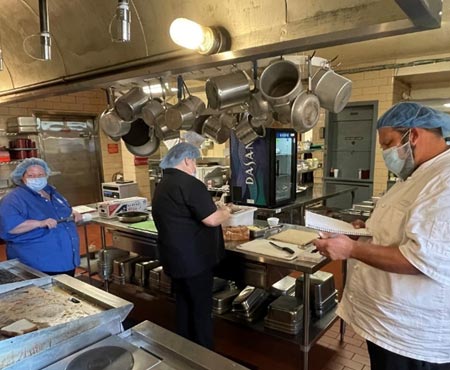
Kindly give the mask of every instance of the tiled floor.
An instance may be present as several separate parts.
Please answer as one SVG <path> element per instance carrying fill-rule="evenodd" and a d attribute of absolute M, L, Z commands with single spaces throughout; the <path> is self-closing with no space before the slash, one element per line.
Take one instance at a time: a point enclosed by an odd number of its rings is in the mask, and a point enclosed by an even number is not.
<path fill-rule="evenodd" d="M 324 335 L 317 344 L 322 347 L 328 348 L 335 352 L 333 356 L 329 359 L 325 365 L 321 370 L 370 370 L 370 364 L 367 349 L 366 342 L 351 329 L 351 327 L 347 326 L 344 338 L 344 342 L 340 344 L 339 324 L 337 321 Z"/>

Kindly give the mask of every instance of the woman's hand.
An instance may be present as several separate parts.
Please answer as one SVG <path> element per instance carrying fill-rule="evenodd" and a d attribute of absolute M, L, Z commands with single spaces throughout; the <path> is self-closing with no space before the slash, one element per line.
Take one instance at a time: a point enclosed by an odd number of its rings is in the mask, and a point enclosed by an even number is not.
<path fill-rule="evenodd" d="M 50 229 L 55 228 L 56 228 L 57 224 L 57 222 L 56 220 L 52 218 L 50 218 L 40 221 L 40 226 L 38 227 L 44 228 L 46 227 Z"/>
<path fill-rule="evenodd" d="M 74 220 L 75 224 L 76 223 L 83 221 L 83 217 L 82 214 L 72 209 L 72 213 Z"/>

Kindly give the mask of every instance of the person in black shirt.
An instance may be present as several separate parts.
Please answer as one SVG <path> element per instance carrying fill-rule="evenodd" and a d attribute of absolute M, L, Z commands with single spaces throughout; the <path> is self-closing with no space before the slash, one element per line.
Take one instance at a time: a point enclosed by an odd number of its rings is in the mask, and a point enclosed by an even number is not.
<path fill-rule="evenodd" d="M 176 298 L 176 326 L 178 334 L 203 346 L 212 349 L 213 345 L 212 300 L 213 276 L 213 268 L 224 257 L 224 242 L 222 233 L 221 224 L 230 217 L 230 209 L 225 206 L 217 208 L 204 183 L 195 178 L 196 160 L 200 155 L 199 149 L 190 143 L 180 143 L 171 148 L 161 162 L 160 166 L 163 170 L 163 176 L 155 191 L 152 201 L 152 213 L 158 232 L 158 249 L 161 262 L 165 272 L 172 278 L 172 285 Z"/>

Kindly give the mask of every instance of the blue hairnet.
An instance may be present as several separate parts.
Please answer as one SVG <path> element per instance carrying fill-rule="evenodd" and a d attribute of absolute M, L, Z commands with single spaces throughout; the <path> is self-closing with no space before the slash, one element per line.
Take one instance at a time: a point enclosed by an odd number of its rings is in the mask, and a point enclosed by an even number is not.
<path fill-rule="evenodd" d="M 172 147 L 161 161 L 160 166 L 163 169 L 176 167 L 180 162 L 186 158 L 192 159 L 196 159 L 200 157 L 200 153 L 199 149 L 195 146 L 191 144 L 186 142 L 182 142 Z"/>
<path fill-rule="evenodd" d="M 49 176 L 51 172 L 50 168 L 44 160 L 37 158 L 28 158 L 24 160 L 12 171 L 10 175 L 11 179 L 16 185 L 20 185 L 22 181 L 21 181 L 24 174 L 29 167 L 38 165 L 44 168 L 46 175 Z"/>
<path fill-rule="evenodd" d="M 402 128 L 413 128 L 415 127 L 428 129 L 441 128 L 442 133 L 444 138 L 450 136 L 450 115 L 436 110 L 432 108 L 413 102 L 402 102 L 393 106 L 381 116 L 377 123 L 377 128 L 387 127 Z"/>

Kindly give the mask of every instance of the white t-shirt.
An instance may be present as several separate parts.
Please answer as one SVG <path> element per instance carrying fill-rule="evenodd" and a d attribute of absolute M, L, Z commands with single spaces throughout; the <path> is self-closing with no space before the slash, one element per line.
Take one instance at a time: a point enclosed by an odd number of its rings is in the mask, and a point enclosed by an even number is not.
<path fill-rule="evenodd" d="M 447 151 L 421 165 L 406 181 L 397 183 L 379 200 L 375 209 L 366 226 L 372 234 L 374 244 L 386 246 L 399 246 L 401 252 L 410 263 L 423 273 L 418 275 L 407 275 L 386 272 L 355 260 L 349 260 L 349 273 L 343 297 L 338 309 L 339 316 L 352 325 L 355 331 L 364 338 L 392 352 L 414 359 L 435 363 L 450 363 L 450 150 Z"/>

